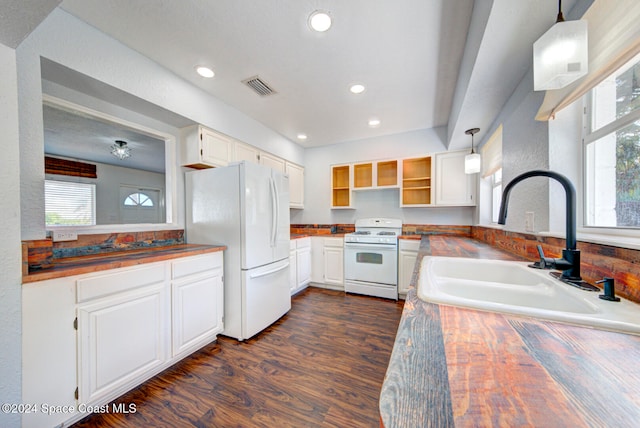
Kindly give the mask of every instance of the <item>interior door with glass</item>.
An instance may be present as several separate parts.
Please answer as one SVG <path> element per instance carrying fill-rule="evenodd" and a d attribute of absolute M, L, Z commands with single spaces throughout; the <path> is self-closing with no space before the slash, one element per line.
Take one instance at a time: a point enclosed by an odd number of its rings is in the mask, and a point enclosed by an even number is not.
<path fill-rule="evenodd" d="M 120 222 L 126 224 L 151 223 L 156 223 L 163 222 L 161 204 L 162 206 L 162 192 L 158 189 L 147 189 L 128 186 L 120 186 Z"/>

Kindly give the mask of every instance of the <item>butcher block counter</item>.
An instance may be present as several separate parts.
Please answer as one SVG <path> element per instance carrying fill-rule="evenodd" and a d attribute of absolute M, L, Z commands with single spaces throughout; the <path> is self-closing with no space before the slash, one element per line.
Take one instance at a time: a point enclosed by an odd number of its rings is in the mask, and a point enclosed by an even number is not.
<path fill-rule="evenodd" d="M 223 246 L 192 244 L 180 244 L 142 249 L 134 249 L 89 255 L 56 259 L 52 265 L 46 268 L 30 271 L 27 275 L 23 275 L 22 282 L 27 283 L 88 273 L 117 268 L 132 266 L 140 264 L 162 261 L 212 252 L 222 251 L 227 248 Z"/>
<path fill-rule="evenodd" d="M 513 256 L 470 238 L 439 235 L 422 236 L 418 258 L 381 393 L 380 402 L 381 425 L 387 428 L 406 427 L 480 427 L 498 426 L 569 427 L 635 427 L 640 419 L 640 337 L 511 315 L 478 311 L 428 303 L 419 299 L 415 291 L 421 258 L 428 255 L 510 260 L 517 260 Z"/>

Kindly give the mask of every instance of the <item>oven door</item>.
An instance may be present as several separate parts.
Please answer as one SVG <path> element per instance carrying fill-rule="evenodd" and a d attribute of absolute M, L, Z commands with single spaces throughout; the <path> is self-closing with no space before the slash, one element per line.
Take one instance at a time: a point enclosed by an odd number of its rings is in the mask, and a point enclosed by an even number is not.
<path fill-rule="evenodd" d="M 397 284 L 397 245 L 392 245 L 349 243 L 345 243 L 344 250 L 345 264 L 344 268 L 346 280 L 395 285 Z"/>

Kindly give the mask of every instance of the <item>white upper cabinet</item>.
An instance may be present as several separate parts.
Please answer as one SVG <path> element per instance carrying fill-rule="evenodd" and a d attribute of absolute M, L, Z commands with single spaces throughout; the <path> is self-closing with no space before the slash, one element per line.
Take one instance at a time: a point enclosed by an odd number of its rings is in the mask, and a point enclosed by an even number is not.
<path fill-rule="evenodd" d="M 300 166 L 287 162 L 285 168 L 286 172 L 289 176 L 290 194 L 290 207 L 293 208 L 304 209 L 304 168 Z"/>
<path fill-rule="evenodd" d="M 290 208 L 304 209 L 304 167 L 289 162 L 284 159 L 263 151 L 200 125 L 195 125 L 182 129 L 181 160 L 182 166 L 200 169 L 215 167 L 223 167 L 232 162 L 246 161 L 267 166 L 275 170 L 289 175 L 290 189 Z"/>
<path fill-rule="evenodd" d="M 260 151 L 254 147 L 249 145 L 238 142 L 236 142 L 235 147 L 235 161 L 245 161 L 252 162 L 257 164 L 260 163 Z"/>
<path fill-rule="evenodd" d="M 463 205 L 476 206 L 476 178 L 477 174 L 465 174 L 464 158 L 469 151 L 461 151 L 457 152 L 445 152 L 435 154 L 435 171 L 436 175 L 435 182 L 435 205 L 465 206 Z"/>
<path fill-rule="evenodd" d="M 202 158 L 205 163 L 209 163 L 218 166 L 225 166 L 233 160 L 233 146 L 234 142 L 231 138 L 227 137 L 205 128 L 202 128 L 201 138 L 202 140 L 203 156 Z"/>
<path fill-rule="evenodd" d="M 187 166 L 195 168 L 203 168 L 227 166 L 229 162 L 233 161 L 235 141 L 231 138 L 200 125 L 196 125 L 183 129 L 182 141 L 181 162 L 182 166 Z"/>
<path fill-rule="evenodd" d="M 267 153 L 261 151 L 260 156 L 260 164 L 271 167 L 273 169 L 280 172 L 285 173 L 285 167 L 286 161 L 283 159 Z"/>

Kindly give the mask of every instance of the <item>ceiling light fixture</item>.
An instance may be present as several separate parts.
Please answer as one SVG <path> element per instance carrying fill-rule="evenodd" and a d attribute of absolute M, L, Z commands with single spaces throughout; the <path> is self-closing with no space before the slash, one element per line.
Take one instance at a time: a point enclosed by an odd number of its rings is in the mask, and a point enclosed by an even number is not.
<path fill-rule="evenodd" d="M 314 30 L 318 32 L 325 32 L 331 27 L 332 23 L 332 19 L 328 12 L 320 10 L 316 10 L 309 16 L 308 23 L 310 27 Z"/>
<path fill-rule="evenodd" d="M 588 28 L 586 20 L 565 21 L 562 13 L 561 0 L 558 0 L 558 13 L 556 23 L 533 44 L 534 74 L 534 90 L 550 90 L 563 88 L 588 73 Z"/>
<path fill-rule="evenodd" d="M 370 127 L 374 128 L 380 126 L 381 122 L 380 119 L 374 118 L 373 118 L 368 121 L 369 128 Z"/>
<path fill-rule="evenodd" d="M 111 154 L 118 158 L 118 159 L 123 160 L 131 156 L 131 149 L 128 147 L 127 142 L 120 140 L 116 140 L 114 145 L 111 146 Z"/>
<path fill-rule="evenodd" d="M 350 92 L 352 92 L 354 94 L 359 94 L 365 91 L 365 86 L 361 84 L 353 84 L 350 88 Z"/>
<path fill-rule="evenodd" d="M 201 76 L 207 78 L 211 78 L 215 76 L 215 74 L 213 70 L 207 67 L 203 66 L 197 66 L 196 69 L 197 73 Z"/>
<path fill-rule="evenodd" d="M 300 140 L 306 140 L 308 138 L 306 134 L 302 133 L 298 133 L 300 134 L 297 134 L 297 138 Z"/>
<path fill-rule="evenodd" d="M 473 128 L 465 131 L 465 134 L 471 135 L 471 153 L 465 156 L 465 174 L 474 174 L 480 172 L 481 162 L 481 155 L 474 152 L 474 135 L 481 130 L 478 128 Z"/>

